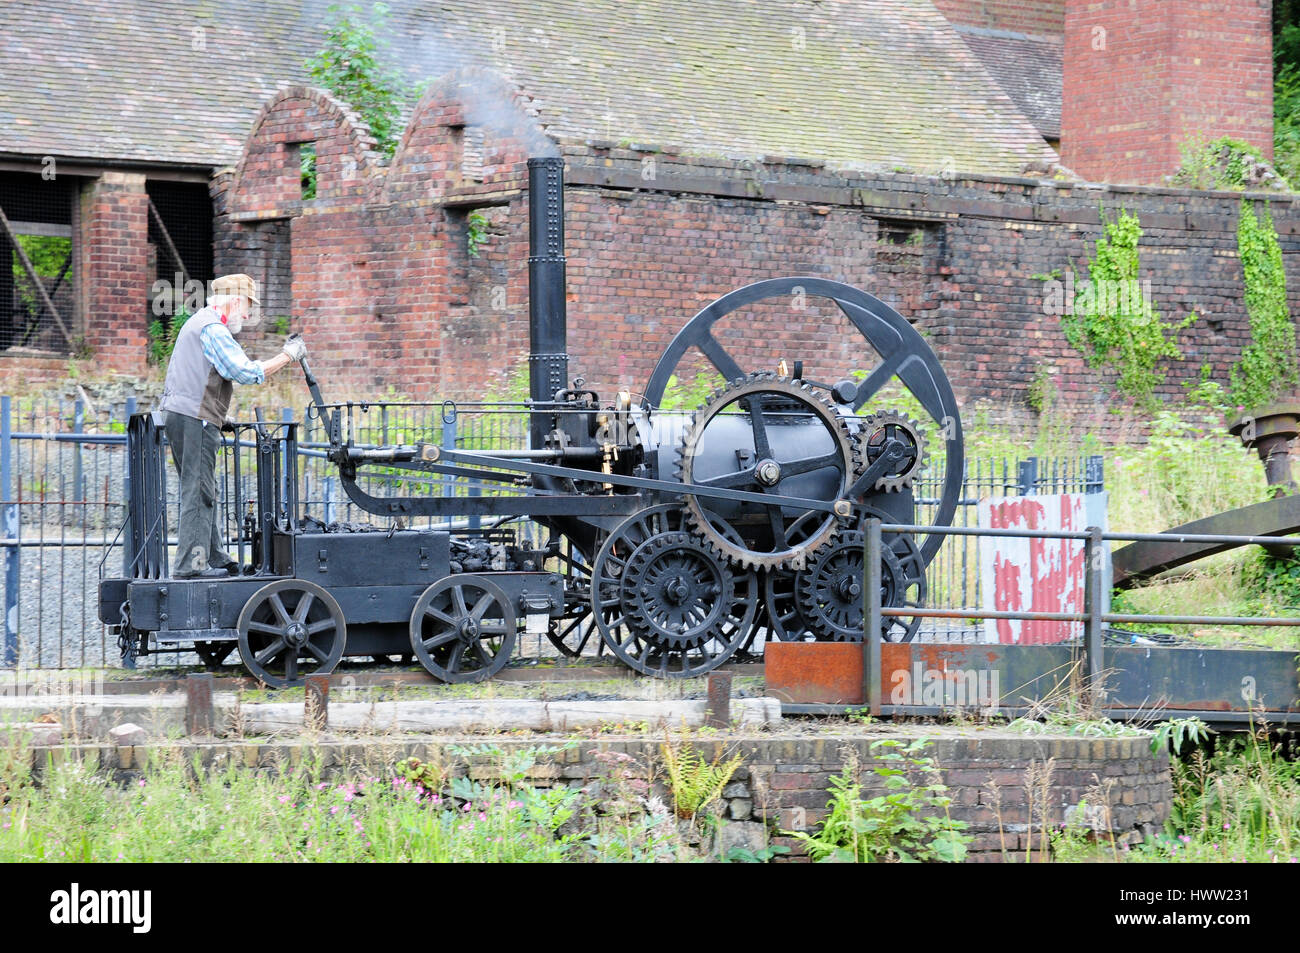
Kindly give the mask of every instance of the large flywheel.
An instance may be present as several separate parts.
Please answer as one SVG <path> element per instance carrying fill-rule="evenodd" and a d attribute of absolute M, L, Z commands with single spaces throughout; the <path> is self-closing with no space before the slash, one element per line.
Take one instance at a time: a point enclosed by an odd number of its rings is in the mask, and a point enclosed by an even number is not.
<path fill-rule="evenodd" d="M 829 399 L 842 414 L 861 421 L 852 425 L 863 465 L 874 473 L 865 494 L 913 490 L 920 513 L 915 521 L 920 525 L 949 526 L 956 511 L 962 489 L 964 449 L 960 417 L 952 387 L 932 349 L 904 317 L 881 300 L 852 286 L 817 277 L 788 277 L 757 282 L 718 298 L 699 312 L 676 335 L 657 364 L 646 387 L 645 406 L 652 415 L 661 404 L 671 379 L 689 365 L 688 352 L 697 351 L 729 382 L 753 383 L 752 373 L 774 369 L 781 360 L 796 362 L 825 350 L 825 340 L 796 341 L 783 334 L 766 359 L 754 356 L 762 346 L 750 329 L 741 328 L 732 339 L 717 325 L 725 318 L 762 302 L 791 301 L 791 327 L 799 326 L 809 298 L 829 299 L 864 339 L 860 366 L 851 369 L 851 379 L 815 384 L 807 379 L 797 383 L 822 391 L 813 400 Z M 809 536 L 814 545 L 780 548 L 771 507 L 766 510 L 774 539 L 765 544 L 755 535 L 746 536 L 745 553 L 728 553 L 738 564 L 789 566 L 827 542 L 835 534 Z M 890 384 L 898 385 L 929 420 L 915 421 L 885 405 L 883 390 Z M 923 565 L 929 565 L 945 538 L 934 533 L 924 535 L 917 543 Z M 757 462 L 737 461 L 729 473 L 752 491 Z M 727 553 L 726 547 L 694 517 L 692 522 L 710 544 Z M 697 466 L 688 473 L 694 479 L 728 477 L 726 473 L 703 474 Z M 769 412 L 764 399 L 758 417 L 765 423 Z M 784 520 L 795 521 L 801 514 L 785 513 Z M 743 344 L 744 362 L 728 348 L 738 351 Z M 714 401 L 701 410 L 722 410 Z M 809 403 L 804 411 L 820 418 Z"/>

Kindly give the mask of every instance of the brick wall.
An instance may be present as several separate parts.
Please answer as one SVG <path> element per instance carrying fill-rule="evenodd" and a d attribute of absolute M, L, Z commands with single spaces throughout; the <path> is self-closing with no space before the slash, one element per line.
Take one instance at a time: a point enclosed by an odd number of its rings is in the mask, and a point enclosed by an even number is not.
<path fill-rule="evenodd" d="M 782 830 L 815 830 L 826 814 L 830 781 L 852 757 L 859 765 L 857 776 L 868 799 L 886 793 L 875 767 L 885 764 L 870 747 L 873 741 L 891 739 L 905 745 L 926 736 L 930 742 L 913 756 L 931 758 L 937 774 L 910 769 L 913 784 L 946 783 L 950 817 L 967 825 L 970 861 L 1024 861 L 1027 851 L 1039 860 L 1045 832 L 1075 820 L 1103 843 L 1130 844 L 1160 830 L 1170 811 L 1172 792 L 1167 754 L 1151 752 L 1147 738 L 1030 737 L 987 730 L 974 734 L 934 726 L 926 733 L 907 731 L 764 735 L 717 735 L 692 742 L 706 761 L 741 754 L 743 763 L 722 795 L 722 842 L 761 848 L 766 842 L 793 848 L 788 859 L 803 860 L 798 840 L 781 835 Z M 664 782 L 662 738 L 606 738 L 584 741 L 554 753 L 541 753 L 524 778 L 539 788 L 560 785 L 585 787 L 596 797 L 617 794 L 610 777 L 649 779 L 665 804 L 673 803 Z M 449 746 L 478 742 L 482 736 L 459 737 L 387 737 L 381 753 L 367 740 L 312 743 L 325 777 L 343 777 L 413 757 L 449 766 L 449 774 L 489 780 L 504 758 L 520 750 L 556 745 L 557 738 L 513 739 L 495 736 L 492 745 L 502 753 L 464 758 L 448 751 Z M 274 739 L 270 743 L 228 742 L 179 744 L 185 762 L 273 770 L 301 762 L 306 744 Z M 69 754 L 93 758 L 123 781 L 133 780 L 149 757 L 149 747 L 70 746 Z M 44 756 L 33 758 L 39 776 Z M 1079 816 L 1079 802 L 1086 800 L 1089 807 Z"/>
<path fill-rule="evenodd" d="M 1089 179 L 1114 182 L 1156 182 L 1178 168 L 1180 144 L 1199 134 L 1209 140 L 1226 134 L 1253 143 L 1271 157 L 1273 116 L 1271 6 L 1269 0 L 1234 0 L 1211 4 L 1190 0 L 1069 0 L 1066 4 L 1061 150 L 1063 164 Z"/>
<path fill-rule="evenodd" d="M 1088 369 L 1065 341 L 1041 276 L 1084 269 L 1107 213 L 1131 209 L 1143 223 L 1142 274 L 1163 317 L 1201 316 L 1181 340 L 1185 360 L 1173 366 L 1162 393 L 1174 398 L 1205 364 L 1223 381 L 1249 335 L 1235 242 L 1240 195 L 1004 178 L 843 175 L 811 162 L 771 157 L 760 163 L 685 157 L 593 143 L 565 147 L 571 368 L 605 396 L 624 386 L 640 392 L 665 345 L 694 312 L 721 294 L 758 279 L 804 273 L 858 285 L 904 311 L 934 346 L 965 406 L 988 400 L 1028 416 L 1027 387 L 1042 365 L 1050 368 L 1065 409 L 1094 427 L 1115 427 L 1109 372 Z M 337 138 L 354 153 L 340 168 L 368 169 L 365 185 L 306 204 L 283 194 L 286 157 L 265 136 L 327 138 L 297 97 L 284 95 L 250 139 L 249 157 L 220 198 L 217 272 L 266 268 L 268 234 L 288 229 L 295 322 L 306 333 L 326 394 L 475 398 L 500 385 L 527 353 L 527 209 L 523 160 L 531 147 L 526 130 L 489 135 L 482 146 L 482 175 L 467 181 L 461 125 L 471 118 L 453 83 L 425 96 L 390 168 L 374 168 L 356 136 Z M 774 302 L 733 320 L 718 335 L 748 369 L 772 367 L 780 357 L 805 360 L 808 377 L 830 379 L 873 361 L 843 317 L 810 298 L 806 303 Z M 1300 219 L 1289 197 L 1272 197 L 1272 207 L 1288 265 L 1295 263 Z M 475 211 L 488 220 L 487 242 L 473 258 L 466 247 L 467 221 Z M 268 295 L 281 293 L 268 272 Z"/>
<path fill-rule="evenodd" d="M 127 373 L 143 373 L 145 363 L 147 319 L 154 264 L 149 255 L 148 230 L 148 202 L 144 174 L 105 172 L 83 192 L 80 218 L 83 272 L 81 281 L 85 337 L 99 365 Z"/>
<path fill-rule="evenodd" d="M 1060 36 L 1064 31 L 1064 23 L 1066 0 L 934 0 L 936 6 L 952 23 L 983 28 L 1041 35 Z"/>

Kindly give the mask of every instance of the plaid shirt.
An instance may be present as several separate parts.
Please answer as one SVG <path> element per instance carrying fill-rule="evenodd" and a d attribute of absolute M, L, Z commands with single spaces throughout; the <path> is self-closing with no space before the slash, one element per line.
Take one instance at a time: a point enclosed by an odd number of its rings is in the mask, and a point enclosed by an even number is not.
<path fill-rule="evenodd" d="M 259 384 L 264 382 L 266 376 L 259 363 L 249 359 L 224 324 L 214 323 L 201 330 L 200 339 L 203 353 L 223 378 L 242 384 Z"/>

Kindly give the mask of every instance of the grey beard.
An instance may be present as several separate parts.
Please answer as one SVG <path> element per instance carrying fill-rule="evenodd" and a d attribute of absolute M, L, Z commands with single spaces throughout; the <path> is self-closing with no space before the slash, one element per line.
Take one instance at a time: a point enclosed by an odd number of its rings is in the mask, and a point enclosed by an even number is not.
<path fill-rule="evenodd" d="M 237 335 L 242 331 L 243 325 L 242 319 L 237 317 L 227 316 L 227 328 L 232 335 Z"/>

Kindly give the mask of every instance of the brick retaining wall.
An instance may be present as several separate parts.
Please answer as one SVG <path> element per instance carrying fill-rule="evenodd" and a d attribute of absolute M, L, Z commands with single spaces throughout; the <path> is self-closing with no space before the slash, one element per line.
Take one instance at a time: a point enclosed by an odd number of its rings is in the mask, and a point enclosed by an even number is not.
<path fill-rule="evenodd" d="M 850 755 L 858 759 L 865 797 L 877 796 L 885 791 L 873 768 L 871 742 L 886 738 L 907 742 L 926 735 L 934 740 L 923 752 L 932 759 L 949 789 L 951 817 L 969 824 L 971 861 L 1020 860 L 1041 846 L 1043 825 L 1057 830 L 1085 798 L 1092 809 L 1088 815 L 1100 838 L 1128 842 L 1159 829 L 1170 813 L 1171 788 L 1168 755 L 1152 753 L 1146 737 L 1091 739 L 1072 737 L 1029 737 L 1001 732 L 933 728 L 927 732 L 903 730 L 867 734 L 829 733 L 798 737 L 754 735 L 697 736 L 693 741 L 706 759 L 740 753 L 745 761 L 724 793 L 726 817 L 739 833 L 762 837 L 761 822 L 771 843 L 797 848 L 791 858 L 799 858 L 798 842 L 778 831 L 815 828 L 825 813 L 830 778 L 839 773 Z M 491 777 L 492 757 L 477 758 L 468 766 L 446 751 L 450 745 L 490 743 L 504 752 L 564 743 L 565 738 L 506 739 L 479 735 L 461 738 L 397 737 L 349 741 L 336 738 L 315 743 L 330 776 L 390 766 L 407 756 L 453 764 L 452 773 Z M 533 783 L 587 785 L 608 777 L 609 752 L 638 776 L 663 776 L 660 738 L 601 739 L 585 739 L 558 754 L 541 756 L 529 775 Z M 177 742 L 186 763 L 195 755 L 205 764 L 231 763 L 258 770 L 302 762 L 306 748 L 301 742 Z M 35 764 L 44 765 L 47 750 L 54 758 L 94 756 L 123 780 L 134 778 L 156 746 L 71 745 L 63 748 L 36 749 Z"/>

